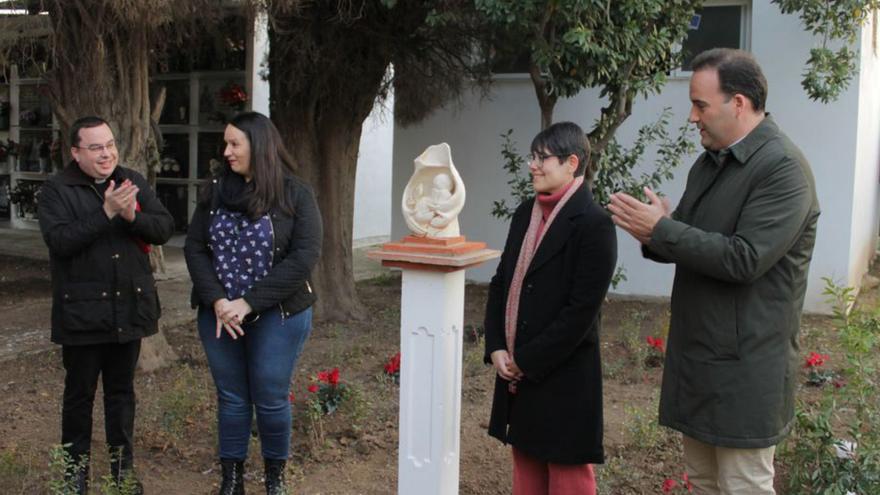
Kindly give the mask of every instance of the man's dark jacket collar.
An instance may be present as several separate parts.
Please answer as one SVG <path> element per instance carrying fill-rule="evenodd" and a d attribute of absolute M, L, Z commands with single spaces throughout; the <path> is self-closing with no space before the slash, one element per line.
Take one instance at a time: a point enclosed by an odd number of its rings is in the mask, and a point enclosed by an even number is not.
<path fill-rule="evenodd" d="M 745 138 L 728 149 L 738 163 L 745 164 L 758 149 L 779 134 L 779 128 L 768 112 L 763 119 Z"/>
<path fill-rule="evenodd" d="M 67 166 L 58 174 L 63 183 L 67 185 L 79 185 L 94 186 L 95 182 L 95 179 L 83 172 L 75 160 L 71 160 Z M 121 177 L 120 170 L 120 165 L 117 165 L 112 173 L 107 180 L 114 180 L 118 183 Z"/>

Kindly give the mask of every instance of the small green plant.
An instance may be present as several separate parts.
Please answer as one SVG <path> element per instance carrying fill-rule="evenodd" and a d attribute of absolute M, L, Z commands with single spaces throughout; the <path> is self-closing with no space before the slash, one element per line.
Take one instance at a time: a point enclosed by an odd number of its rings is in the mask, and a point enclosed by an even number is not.
<path fill-rule="evenodd" d="M 340 415 L 351 431 L 358 435 L 363 430 L 364 426 L 372 407 L 372 405 L 360 387 L 355 384 L 350 384 L 346 387 L 345 396 L 338 410 Z"/>
<path fill-rule="evenodd" d="M 880 416 L 880 407 L 875 380 L 877 370 L 876 349 L 880 339 L 880 316 L 875 312 L 867 312 L 853 308 L 854 292 L 851 288 L 838 286 L 831 279 L 825 278 L 825 292 L 833 306 L 835 324 L 846 364 L 839 371 L 840 377 L 832 387 L 823 387 L 820 399 L 812 403 L 802 399 L 797 403 L 796 419 L 792 434 L 782 447 L 783 456 L 790 469 L 788 483 L 790 492 L 829 495 L 852 493 L 880 493 L 880 432 L 877 427 Z M 827 360 L 827 355 L 809 356 L 806 361 L 817 366 Z"/>
<path fill-rule="evenodd" d="M 646 476 L 644 470 L 638 469 L 633 469 L 624 452 L 614 456 L 610 456 L 606 459 L 604 464 L 595 466 L 596 471 L 597 493 L 602 494 L 637 493 L 631 490 L 633 486 L 638 486 Z"/>
<path fill-rule="evenodd" d="M 648 450 L 652 451 L 662 448 L 667 444 L 671 437 L 669 431 L 660 426 L 657 417 L 658 403 L 659 397 L 655 394 L 650 403 L 644 407 L 629 405 L 625 407 L 626 418 L 624 424 L 625 440 L 627 448 L 644 451 Z"/>
<path fill-rule="evenodd" d="M 136 478 L 130 471 L 117 483 L 109 473 L 102 476 L 100 486 L 100 493 L 103 495 L 137 495 L 139 491 L 139 485 Z"/>
<path fill-rule="evenodd" d="M 191 367 L 183 366 L 180 374 L 168 389 L 159 396 L 158 405 L 160 413 L 160 426 L 162 430 L 173 438 L 181 439 L 187 425 L 192 419 L 202 400 L 199 394 L 193 392 L 199 389 L 197 380 Z"/>
<path fill-rule="evenodd" d="M 622 266 L 617 266 L 610 283 L 612 289 L 617 289 L 619 285 L 623 282 L 627 281 L 628 279 L 626 275 L 626 269 Z"/>
<path fill-rule="evenodd" d="M 351 401 L 359 404 L 349 404 L 349 412 L 355 416 L 362 416 L 365 405 L 362 394 L 349 384 L 340 382 L 340 372 L 338 367 L 324 371 L 320 371 L 312 378 L 312 382 L 307 388 L 309 395 L 305 403 L 305 417 L 307 421 L 307 427 L 311 448 L 315 450 L 324 445 L 326 441 L 324 417 L 334 413 L 345 403 Z M 353 429 L 360 426 L 352 424 Z"/>
<path fill-rule="evenodd" d="M 501 152 L 502 158 L 502 167 L 508 176 L 507 183 L 511 190 L 511 195 L 513 199 L 513 205 L 508 205 L 506 199 L 493 201 L 492 216 L 504 220 L 510 219 L 515 211 L 517 205 L 529 199 L 534 193 L 531 182 L 530 176 L 527 170 L 528 164 L 527 159 L 517 149 L 517 144 L 512 140 L 513 129 L 509 129 L 500 136 L 503 140 Z"/>
<path fill-rule="evenodd" d="M 648 315 L 641 310 L 633 310 L 621 323 L 620 329 L 621 333 L 620 337 L 620 341 L 629 356 L 629 365 L 626 369 L 627 375 L 624 379 L 630 383 L 640 381 L 644 376 L 645 364 L 651 350 L 646 344 L 641 335 L 642 324 Z"/>
<path fill-rule="evenodd" d="M 24 452 L 20 452 L 15 445 L 7 446 L 0 454 L 0 493 L 32 493 L 38 488 L 32 484 L 36 476 L 34 464 L 30 458 L 25 456 Z"/>
<path fill-rule="evenodd" d="M 66 449 L 70 447 L 70 443 L 66 445 L 55 445 L 50 448 L 49 455 L 49 480 L 47 486 L 48 490 L 51 495 L 73 495 L 77 492 L 75 482 L 77 473 L 88 468 L 89 464 L 89 460 L 88 456 L 82 456 L 75 461 Z"/>
<path fill-rule="evenodd" d="M 487 372 L 487 366 L 484 362 L 484 351 L 485 339 L 483 333 L 475 333 L 473 338 L 475 339 L 473 345 L 466 346 L 463 352 L 463 375 L 466 377 L 473 377 Z"/>
<path fill-rule="evenodd" d="M 26 473 L 28 469 L 21 462 L 21 461 L 13 449 L 0 453 L 0 477 L 5 478 L 18 477 Z"/>

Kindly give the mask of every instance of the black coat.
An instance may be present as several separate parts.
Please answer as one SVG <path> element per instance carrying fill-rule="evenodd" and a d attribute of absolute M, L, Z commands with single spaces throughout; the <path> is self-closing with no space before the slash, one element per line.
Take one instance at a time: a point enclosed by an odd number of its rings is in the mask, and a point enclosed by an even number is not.
<path fill-rule="evenodd" d="M 269 212 L 273 234 L 273 263 L 268 275 L 257 282 L 243 297 L 251 307 L 253 313 L 258 313 L 279 305 L 285 315 L 298 313 L 312 305 L 317 298 L 310 280 L 311 272 L 320 256 L 322 240 L 322 221 L 312 190 L 298 178 L 288 175 L 285 179 L 285 188 L 294 209 L 294 216 L 289 215 L 274 207 Z M 207 197 L 199 203 L 191 220 L 184 249 L 187 266 L 193 283 L 191 302 L 193 308 L 204 305 L 210 308 L 216 300 L 228 297 L 214 269 L 212 254 L 208 245 L 210 223 L 214 212 L 220 204 L 219 190 L 223 177 L 212 179 Z"/>
<path fill-rule="evenodd" d="M 173 233 L 174 220 L 152 191 L 144 177 L 132 170 L 117 166 L 110 178 L 118 184 L 129 178 L 139 189 L 137 199 L 141 208 L 132 224 L 118 216 L 109 221 L 103 210 L 103 195 L 99 193 L 92 178 L 83 173 L 74 161 L 65 169 L 45 182 L 40 191 L 38 205 L 40 227 L 50 255 L 53 300 L 52 311 L 52 342 L 65 345 L 79 345 L 127 342 L 157 333 L 160 305 L 148 256 L 135 239 L 154 245 L 165 244 Z"/>
<path fill-rule="evenodd" d="M 540 460 L 563 464 L 601 463 L 604 459 L 603 444 L 602 378 L 599 341 L 600 310 L 613 274 L 617 255 L 615 228 L 608 214 L 592 200 L 592 193 L 583 185 L 563 207 L 549 228 L 524 277 L 519 307 L 514 359 L 525 375 L 513 396 L 508 391 L 508 382 L 497 376 L 489 429 L 489 434 Z M 496 274 L 491 280 L 485 318 L 486 350 L 485 361 L 490 362 L 491 353 L 505 348 L 504 316 L 507 296 L 522 243 L 528 228 L 534 198 L 522 204 L 514 214 L 506 243 Z"/>

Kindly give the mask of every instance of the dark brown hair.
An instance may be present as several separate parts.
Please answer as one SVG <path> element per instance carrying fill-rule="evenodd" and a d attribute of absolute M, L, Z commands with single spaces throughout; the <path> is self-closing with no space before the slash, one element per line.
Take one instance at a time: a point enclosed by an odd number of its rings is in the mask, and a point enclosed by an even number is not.
<path fill-rule="evenodd" d="M 533 140 L 530 148 L 532 153 L 538 152 L 543 153 L 548 152 L 562 160 L 573 154 L 579 159 L 578 166 L 573 176 L 577 177 L 586 174 L 585 180 L 591 180 L 592 170 L 589 166 L 590 152 L 590 146 L 589 141 L 584 132 L 578 125 L 572 122 L 559 122 L 552 125 L 538 133 Z"/>
<path fill-rule="evenodd" d="M 725 48 L 716 48 L 700 53 L 691 63 L 693 72 L 706 69 L 713 69 L 717 70 L 721 90 L 729 99 L 736 94 L 741 94 L 750 100 L 756 112 L 764 110 L 768 91 L 767 81 L 758 63 L 750 53 L 740 50 Z"/>
<path fill-rule="evenodd" d="M 81 140 L 79 135 L 79 131 L 84 128 L 91 128 L 98 127 L 102 125 L 106 125 L 110 127 L 108 122 L 102 118 L 95 116 L 86 116 L 78 119 L 71 125 L 69 137 L 71 146 L 76 147 L 80 144 Z"/>
<path fill-rule="evenodd" d="M 286 214 L 293 215 L 293 206 L 285 190 L 285 177 L 294 173 L 295 167 L 293 160 L 283 143 L 279 131 L 268 117 L 258 112 L 244 112 L 236 115 L 228 124 L 243 132 L 247 137 L 250 147 L 250 162 L 253 190 L 247 212 L 253 219 L 263 215 L 273 208 L 278 208 Z"/>

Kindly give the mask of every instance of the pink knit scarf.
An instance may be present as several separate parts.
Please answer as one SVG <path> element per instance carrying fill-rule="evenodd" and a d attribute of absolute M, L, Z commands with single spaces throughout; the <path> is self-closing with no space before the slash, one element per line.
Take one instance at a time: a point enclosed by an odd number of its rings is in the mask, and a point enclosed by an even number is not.
<path fill-rule="evenodd" d="M 537 250 L 546 233 L 550 230 L 551 225 L 563 207 L 580 187 L 584 180 L 582 176 L 576 178 L 554 208 L 544 223 L 544 229 L 540 228 L 542 221 L 542 210 L 537 197 L 533 205 L 530 221 L 526 234 L 523 240 L 508 294 L 505 313 L 505 331 L 507 350 L 513 360 L 517 324 L 518 310 L 522 287 L 526 273 Z M 515 384 L 511 383 L 511 392 L 515 392 Z"/>

